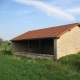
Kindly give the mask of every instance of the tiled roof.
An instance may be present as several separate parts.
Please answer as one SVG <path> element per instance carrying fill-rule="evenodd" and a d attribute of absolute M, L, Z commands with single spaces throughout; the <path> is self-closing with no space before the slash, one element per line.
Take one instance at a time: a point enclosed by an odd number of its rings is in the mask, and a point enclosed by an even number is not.
<path fill-rule="evenodd" d="M 55 38 L 59 37 L 66 32 L 70 30 L 74 27 L 79 25 L 79 23 L 75 23 L 71 24 L 64 25 L 53 27 L 41 29 L 37 30 L 29 31 L 16 37 L 11 40 L 12 41 L 21 40 L 34 39 L 48 38 L 52 38 L 57 37 Z"/>

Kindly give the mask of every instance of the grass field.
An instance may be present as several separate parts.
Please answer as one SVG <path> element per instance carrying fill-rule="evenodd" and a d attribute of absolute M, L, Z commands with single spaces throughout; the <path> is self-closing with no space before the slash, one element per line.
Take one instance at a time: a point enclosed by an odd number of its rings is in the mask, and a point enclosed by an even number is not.
<path fill-rule="evenodd" d="M 61 58 L 56 62 L 51 61 L 47 60 L 43 60 L 35 59 L 28 58 L 21 56 L 12 55 L 10 51 L 9 52 L 10 46 L 7 47 L 9 48 L 5 48 L 8 50 L 4 51 L 1 51 L 0 54 L 0 80 L 80 80 L 80 53 L 67 56 Z"/>
<path fill-rule="evenodd" d="M 9 51 L 11 49 L 11 45 L 7 45 L 6 43 L 2 43 L 0 46 L 0 51 Z"/>

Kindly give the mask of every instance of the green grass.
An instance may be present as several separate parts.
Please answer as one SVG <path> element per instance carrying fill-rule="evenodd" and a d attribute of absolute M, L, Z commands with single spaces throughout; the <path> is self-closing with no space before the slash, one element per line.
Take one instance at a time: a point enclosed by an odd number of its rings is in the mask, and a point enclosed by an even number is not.
<path fill-rule="evenodd" d="M 35 59 L 28 58 L 21 56 L 12 55 L 10 51 L 2 51 L 2 54 L 0 56 L 0 79 L 3 80 L 80 80 L 80 53 L 79 53 L 75 55 L 74 54 L 72 55 L 67 56 L 60 59 L 56 62 L 51 61 L 47 60 L 43 60 Z"/>
<path fill-rule="evenodd" d="M 12 53 L 8 50 L 10 50 L 10 46 L 7 46 L 6 51 L 4 50 L 0 52 L 0 80 L 80 80 L 80 53 L 76 54 L 69 55 L 61 58 L 56 62 L 55 62 L 51 60 L 47 60 L 43 59 L 45 60 L 35 59 L 27 58 L 24 56 L 19 56 L 11 54 Z"/>
<path fill-rule="evenodd" d="M 80 73 L 78 72 L 74 72 L 76 73 L 69 72 L 71 71 L 65 68 L 65 69 L 60 68 L 62 67 L 64 68 L 61 63 L 57 62 L 55 62 L 55 63 L 51 61 L 45 60 L 45 66 L 48 61 L 49 64 L 49 62 L 53 63 L 52 64 L 52 67 L 55 69 L 50 70 L 52 69 L 48 69 L 48 68 L 43 66 L 43 63 L 38 63 L 38 61 L 40 62 L 39 60 L 35 60 L 35 62 L 31 59 L 30 58 L 26 59 L 26 62 L 23 61 L 23 59 L 19 59 L 19 56 L 16 56 L 14 59 L 14 55 L 6 54 L 5 55 L 1 54 L 0 57 L 0 79 L 3 80 L 79 80 L 80 78 Z M 40 60 L 42 61 L 44 62 L 44 60 Z M 46 65 L 50 65 L 48 64 Z"/>
<path fill-rule="evenodd" d="M 0 47 L 0 51 L 9 51 L 11 49 L 11 45 L 9 45 L 1 44 Z"/>

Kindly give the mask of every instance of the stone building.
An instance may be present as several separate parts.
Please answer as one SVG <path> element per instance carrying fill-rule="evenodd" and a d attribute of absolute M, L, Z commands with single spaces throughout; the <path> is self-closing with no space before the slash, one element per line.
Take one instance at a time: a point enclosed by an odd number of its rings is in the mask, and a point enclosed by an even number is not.
<path fill-rule="evenodd" d="M 12 39 L 11 38 L 12 46 L 12 50 L 11 50 L 13 54 L 21 55 L 25 55 L 26 57 L 37 58 L 43 59 L 47 59 L 51 60 L 50 59 L 54 60 L 58 59 L 63 56 L 65 56 L 71 54 L 75 54 L 79 52 L 80 50 L 80 24 L 78 23 L 75 23 L 71 24 L 64 25 L 53 27 L 42 29 L 37 30 L 29 31 L 16 37 Z"/>

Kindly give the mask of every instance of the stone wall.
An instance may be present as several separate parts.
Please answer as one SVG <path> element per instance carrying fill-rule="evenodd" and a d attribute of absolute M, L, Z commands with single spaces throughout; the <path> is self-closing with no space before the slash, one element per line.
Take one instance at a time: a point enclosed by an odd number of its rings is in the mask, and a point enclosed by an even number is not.
<path fill-rule="evenodd" d="M 25 56 L 29 58 L 33 58 L 34 60 L 34 58 L 41 59 L 54 60 L 54 55 L 43 54 L 35 53 L 27 53 L 23 52 L 19 53 L 21 52 L 17 52 L 13 54 L 24 56 Z"/>
<path fill-rule="evenodd" d="M 57 38 L 57 58 L 59 58 L 63 56 L 65 56 L 71 54 L 75 54 L 79 52 L 80 50 L 80 28 L 77 26 L 75 27 L 69 31 L 68 31 L 62 35 L 58 40 Z"/>

